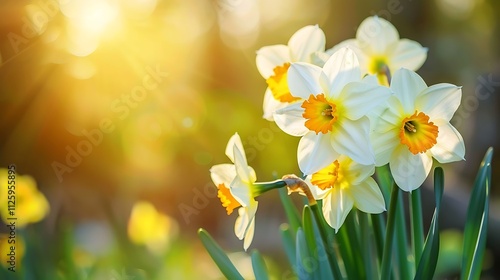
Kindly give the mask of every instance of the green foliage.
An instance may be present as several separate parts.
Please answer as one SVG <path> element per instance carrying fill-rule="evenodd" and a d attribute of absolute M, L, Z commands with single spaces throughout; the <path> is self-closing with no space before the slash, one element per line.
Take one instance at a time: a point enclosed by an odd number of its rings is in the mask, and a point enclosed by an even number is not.
<path fill-rule="evenodd" d="M 488 223 L 489 203 L 489 199 L 491 183 L 491 162 L 493 154 L 493 149 L 489 148 L 483 159 L 476 178 L 474 184 L 468 207 L 466 223 L 464 233 L 464 243 L 461 279 L 479 279 L 483 260 L 486 242 L 486 235 Z"/>
<path fill-rule="evenodd" d="M 410 207 L 412 243 L 412 251 L 408 250 L 408 235 L 404 221 L 404 210 L 401 191 L 394 183 L 387 166 L 376 169 L 381 188 L 391 191 L 390 202 L 388 206 L 387 221 L 382 214 L 370 215 L 352 210 L 337 234 L 325 221 L 319 204 L 304 206 L 301 221 L 294 205 L 284 189 L 280 189 L 280 197 L 291 226 L 283 223 L 280 230 L 285 252 L 296 276 L 300 279 L 389 279 L 393 278 L 410 279 L 434 279 L 440 253 L 440 240 L 439 219 L 444 189 L 444 173 L 442 168 L 438 167 L 434 170 L 435 211 L 424 243 L 423 234 L 421 198 L 419 189 L 410 194 Z M 491 169 L 492 149 L 489 149 L 484 158 L 475 181 L 470 201 L 465 229 L 461 279 L 479 279 L 485 247 L 491 177 Z M 208 251 L 225 276 L 231 279 L 243 279 L 229 259 L 206 231 L 200 229 L 199 235 Z M 256 279 L 269 279 L 270 277 L 260 254 L 255 249 L 252 253 L 252 263 Z"/>
<path fill-rule="evenodd" d="M 198 232 L 199 237 L 208 252 L 223 274 L 229 279 L 244 279 L 227 256 L 222 249 L 214 240 L 207 231 L 203 229 L 199 229 Z"/>
<path fill-rule="evenodd" d="M 283 189 L 279 189 L 280 198 L 284 208 L 289 224 L 290 224 L 293 235 L 295 235 L 295 233 L 301 225 L 300 216 L 297 210 L 290 197 L 287 193 L 287 189 L 285 188 L 281 188 Z"/>
<path fill-rule="evenodd" d="M 433 276 L 436 268 L 439 252 L 439 216 L 442 198 L 444 187 L 444 176 L 442 168 L 436 167 L 434 173 L 434 185 L 435 201 L 436 205 L 430 228 L 426 239 L 422 256 L 419 261 L 415 279 L 431 279 Z"/>
<path fill-rule="evenodd" d="M 256 278 L 256 280 L 268 280 L 269 278 L 267 268 L 265 263 L 264 260 L 261 255 L 257 250 L 253 250 L 251 255 L 253 271 Z"/>

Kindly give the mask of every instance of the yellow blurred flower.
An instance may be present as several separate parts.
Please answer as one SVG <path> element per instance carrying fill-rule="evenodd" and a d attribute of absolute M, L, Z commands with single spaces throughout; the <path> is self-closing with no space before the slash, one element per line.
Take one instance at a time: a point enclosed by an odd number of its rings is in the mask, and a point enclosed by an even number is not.
<path fill-rule="evenodd" d="M 10 174 L 11 178 L 9 178 L 9 170 L 1 167 L 0 172 L 0 184 L 1 188 L 0 203 L 0 214 L 4 222 L 8 224 L 11 222 L 15 221 L 16 227 L 21 228 L 26 226 L 27 224 L 39 222 L 49 213 L 49 203 L 43 194 L 37 188 L 36 182 L 31 176 L 27 175 L 22 176 L 15 174 Z M 17 218 L 14 220 L 8 220 L 8 218 Z M 15 175 L 15 178 L 11 177 Z"/>
<path fill-rule="evenodd" d="M 1 265 L 7 269 L 16 271 L 17 272 L 20 268 L 21 261 L 24 255 L 25 250 L 25 246 L 24 241 L 19 235 L 11 235 L 8 233 L 2 233 L 0 236 L 0 257 Z"/>
<path fill-rule="evenodd" d="M 131 241 L 135 243 L 144 245 L 151 251 L 155 253 L 161 253 L 167 248 L 170 242 L 178 233 L 178 226 L 176 221 L 170 217 L 157 211 L 155 207 L 151 203 L 144 201 L 139 201 L 133 206 L 128 224 L 128 235 Z"/>

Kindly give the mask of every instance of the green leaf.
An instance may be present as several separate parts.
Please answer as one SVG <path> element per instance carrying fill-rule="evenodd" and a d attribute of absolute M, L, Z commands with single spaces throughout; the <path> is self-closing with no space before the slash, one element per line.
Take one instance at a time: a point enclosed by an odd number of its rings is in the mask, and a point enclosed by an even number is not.
<path fill-rule="evenodd" d="M 295 233 L 300 226 L 301 228 L 301 223 L 299 214 L 297 209 L 289 196 L 286 188 L 280 188 L 279 191 L 281 201 L 285 210 L 286 215 L 288 220 L 293 234 L 295 235 Z"/>
<path fill-rule="evenodd" d="M 418 263 L 415 279 L 432 279 L 436 268 L 439 252 L 439 215 L 441 204 L 444 186 L 444 176 L 443 171 L 441 167 L 436 167 L 434 170 L 434 187 L 435 201 L 436 205 L 430 228 L 426 238 L 424 247 L 421 258 Z"/>
<path fill-rule="evenodd" d="M 373 230 L 378 259 L 379 263 L 381 262 L 382 258 L 384 243 L 385 229 L 385 218 L 383 214 L 371 214 L 370 217 L 372 221 Z"/>
<path fill-rule="evenodd" d="M 327 254 L 324 243 L 320 234 L 317 222 L 314 220 L 313 213 L 310 206 L 305 205 L 303 211 L 303 227 L 304 234 L 309 251 L 309 255 L 312 256 L 310 262 L 315 269 L 312 271 L 313 279 L 333 279 L 332 270 L 329 263 Z"/>
<path fill-rule="evenodd" d="M 366 271 L 366 275 L 365 279 L 370 280 L 374 279 L 378 279 L 379 274 L 377 270 L 377 257 L 375 249 L 374 231 L 372 226 L 370 222 L 370 218 L 369 214 L 358 211 L 356 213 L 359 221 L 361 237 L 361 244 L 363 260 L 364 266 Z"/>
<path fill-rule="evenodd" d="M 357 279 L 366 279 L 366 267 L 367 263 L 364 264 L 362 251 L 366 250 L 368 248 L 361 248 L 361 238 L 360 225 L 357 219 L 357 210 L 353 208 L 348 215 L 346 219 L 342 228 L 346 229 L 347 233 L 348 239 L 352 253 L 351 255 L 353 260 L 353 264 L 349 264 L 354 267 L 355 274 Z"/>
<path fill-rule="evenodd" d="M 422 212 L 421 193 L 420 188 L 415 190 L 409 194 L 409 203 L 411 226 L 412 245 L 415 262 L 415 269 L 417 264 L 417 263 L 421 256 L 424 244 L 423 221 Z"/>
<path fill-rule="evenodd" d="M 302 220 L 304 234 L 308 248 L 310 249 L 310 253 L 312 254 L 316 249 L 316 243 L 314 237 L 314 229 L 312 213 L 310 207 L 306 204 L 303 209 L 303 216 L 302 214 L 303 222 Z"/>
<path fill-rule="evenodd" d="M 396 244 L 395 248 L 396 253 L 397 267 L 399 270 L 399 274 L 401 279 L 407 279 L 411 278 L 410 269 L 410 264 L 408 260 L 408 241 L 407 236 L 408 236 L 405 219 L 405 210 L 403 206 L 403 194 L 400 190 L 397 205 L 397 209 L 395 225 L 396 233 Z"/>
<path fill-rule="evenodd" d="M 296 261 L 296 254 L 295 243 L 293 235 L 291 230 L 288 224 L 282 224 L 280 227 L 280 232 L 284 248 L 290 264 L 293 268 Z"/>
<path fill-rule="evenodd" d="M 215 241 L 206 230 L 200 228 L 198 231 L 199 238 L 200 238 L 204 246 L 220 270 L 226 278 L 231 279 L 244 279 L 230 260 L 226 253 L 222 249 Z"/>
<path fill-rule="evenodd" d="M 396 216 L 398 209 L 397 205 L 398 203 L 399 192 L 399 188 L 395 183 L 392 187 L 390 203 L 388 210 L 388 214 L 387 225 L 386 227 L 383 253 L 381 265 L 381 275 L 380 279 L 390 279 L 391 275 L 391 266 L 392 250 L 394 241 L 395 225 Z"/>
<path fill-rule="evenodd" d="M 464 233 L 464 242 L 461 279 L 479 279 L 480 277 L 486 242 L 486 235 L 488 223 L 489 207 L 489 198 L 491 183 L 491 163 L 494 149 L 490 147 L 484 157 L 475 180 L 469 203 Z"/>
<path fill-rule="evenodd" d="M 327 256 L 328 262 L 333 275 L 333 279 L 342 279 L 342 274 L 341 274 L 339 265 L 337 261 L 338 256 L 337 256 L 333 246 L 335 242 L 335 235 L 325 220 L 320 207 L 318 203 L 310 206 L 312 212 L 314 216 L 317 227 L 318 225 L 319 234 L 323 243 Z"/>
<path fill-rule="evenodd" d="M 257 250 L 253 250 L 251 255 L 252 265 L 254 273 L 256 280 L 268 280 L 269 278 L 266 265 L 261 255 Z"/>
<path fill-rule="evenodd" d="M 388 207 L 388 203 L 390 199 L 391 189 L 393 185 L 393 179 L 390 171 L 389 164 L 385 164 L 387 165 L 376 167 L 376 175 L 377 181 L 381 189 L 386 204 L 386 208 Z"/>
<path fill-rule="evenodd" d="M 312 260 L 307 243 L 304 232 L 302 228 L 298 228 L 296 234 L 296 264 L 297 274 L 300 279 L 313 279 L 313 273 L 314 269 L 317 269 L 316 264 L 310 261 Z"/>

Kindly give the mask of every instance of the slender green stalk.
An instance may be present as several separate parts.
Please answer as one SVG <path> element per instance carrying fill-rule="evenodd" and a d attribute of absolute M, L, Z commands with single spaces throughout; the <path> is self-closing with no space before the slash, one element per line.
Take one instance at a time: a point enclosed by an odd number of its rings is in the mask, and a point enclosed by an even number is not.
<path fill-rule="evenodd" d="M 391 270 L 391 266 L 392 248 L 394 239 L 395 227 L 394 229 L 396 214 L 398 211 L 397 205 L 399 193 L 399 187 L 394 184 L 392 188 L 391 198 L 389 207 L 388 212 L 388 217 L 384 247 L 381 268 L 381 275 L 380 279 L 390 279 Z"/>
<path fill-rule="evenodd" d="M 353 250 L 351 246 L 351 240 L 348 232 L 345 225 L 340 228 L 336 236 L 338 237 L 337 242 L 338 248 L 343 260 L 348 280 L 349 279 L 359 279 L 359 274 L 357 270 L 357 266 L 354 261 Z"/>
<path fill-rule="evenodd" d="M 381 214 L 373 214 L 371 215 L 370 215 L 374 232 L 376 248 L 377 250 L 377 254 L 379 263 L 381 263 L 383 251 L 384 244 L 385 228 L 384 229 L 385 223 L 385 217 Z"/>
<path fill-rule="evenodd" d="M 243 280 L 243 277 L 236 268 L 227 255 L 206 230 L 200 228 L 198 231 L 198 235 L 203 245 L 211 257 L 225 277 L 229 279 L 239 279 Z"/>
<path fill-rule="evenodd" d="M 491 163 L 493 155 L 493 148 L 490 146 L 484 157 L 474 182 L 474 186 L 470 198 L 464 232 L 464 242 L 462 264 L 461 279 L 479 279 L 482 268 L 482 264 L 484 256 L 486 243 L 486 236 L 488 225 L 489 206 L 491 182 Z"/>
<path fill-rule="evenodd" d="M 363 259 L 365 270 L 365 275 L 367 280 L 375 279 L 378 274 L 374 269 L 373 262 L 373 250 L 372 241 L 373 241 L 371 233 L 373 232 L 372 227 L 370 223 L 368 214 L 357 211 L 358 217 L 360 223 L 361 239 L 361 246 L 363 254 Z"/>
<path fill-rule="evenodd" d="M 354 265 L 357 269 L 356 270 L 358 279 L 365 279 L 366 277 L 365 265 L 363 259 L 362 253 L 362 248 L 360 244 L 361 235 L 359 226 L 356 221 L 356 213 L 357 213 L 356 209 L 352 209 L 351 212 L 346 219 L 344 227 L 346 228 L 351 246 L 352 256 L 354 261 Z M 364 251 L 367 248 L 363 248 Z"/>
<path fill-rule="evenodd" d="M 340 269 L 336 260 L 335 252 L 333 246 L 334 245 L 328 241 L 331 239 L 328 234 L 321 211 L 317 204 L 309 205 L 312 211 L 320 232 L 327 255 L 330 266 L 334 279 L 343 279 Z"/>
<path fill-rule="evenodd" d="M 254 273 L 256 280 L 268 280 L 269 278 L 266 265 L 264 260 L 261 255 L 257 250 L 253 250 L 251 254 L 252 265 Z"/>
<path fill-rule="evenodd" d="M 279 189 L 284 187 L 288 185 L 282 180 L 279 179 L 277 180 L 266 182 L 257 182 L 253 184 L 253 196 L 256 197 L 264 193 L 273 189 Z"/>
<path fill-rule="evenodd" d="M 414 255 L 415 263 L 415 268 L 417 268 L 418 263 L 421 257 L 424 244 L 423 221 L 422 214 L 421 195 L 420 188 L 415 190 L 409 194 L 410 198 L 409 197 L 410 209 L 411 230 L 412 238 L 412 250 Z"/>
<path fill-rule="evenodd" d="M 409 268 L 408 257 L 408 247 L 407 230 L 405 220 L 405 213 L 403 203 L 403 193 L 399 191 L 398 197 L 396 219 L 396 240 L 397 244 L 396 248 L 397 256 L 398 267 L 400 272 L 400 279 L 410 279 L 411 277 Z"/>

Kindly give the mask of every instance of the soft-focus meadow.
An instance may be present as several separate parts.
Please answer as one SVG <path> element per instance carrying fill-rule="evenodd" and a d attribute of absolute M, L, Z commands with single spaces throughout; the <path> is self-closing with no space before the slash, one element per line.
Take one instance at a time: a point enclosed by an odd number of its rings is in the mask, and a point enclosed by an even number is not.
<path fill-rule="evenodd" d="M 414 40 L 429 48 L 427 60 L 418 72 L 429 85 L 444 82 L 463 86 L 462 103 L 451 123 L 463 134 L 466 145 L 466 161 L 443 166 L 446 176 L 442 218 L 441 252 L 436 278 L 452 277 L 460 264 L 461 236 L 471 185 L 482 157 L 489 145 L 499 151 L 500 99 L 500 3 L 493 0 L 374 1 L 224 0 L 217 1 L 197 0 L 43 0 L 23 1 L 3 0 L 0 4 L 0 168 L 0 208 L 2 217 L 7 216 L 7 168 L 14 163 L 16 172 L 16 272 L 8 271 L 8 222 L 4 217 L 0 231 L 0 279 L 219 279 L 223 277 L 195 235 L 199 227 L 206 228 L 228 253 L 245 278 L 253 278 L 249 256 L 233 232 L 235 215 L 228 216 L 217 197 L 217 192 L 210 178 L 209 167 L 227 161 L 224 151 L 228 139 L 236 132 L 241 136 L 250 166 L 254 167 L 260 181 L 268 181 L 289 173 L 299 174 L 296 156 L 298 139 L 281 132 L 274 123 L 262 119 L 262 103 L 266 84 L 255 66 L 256 50 L 266 45 L 285 44 L 293 33 L 305 25 L 317 24 L 326 32 L 327 48 L 354 36 L 359 23 L 368 16 L 377 14 L 394 24 L 402 37 Z M 276 279 L 290 276 L 290 268 L 285 259 L 278 228 L 286 219 L 276 191 L 259 198 L 255 237 L 250 249 L 258 248 L 264 255 L 269 269 Z M 484 279 L 500 278 L 500 204 L 498 152 L 493 160 L 493 184 Z M 423 188 L 424 208 L 424 225 L 428 225 L 433 211 L 433 196 L 427 183 Z"/>

